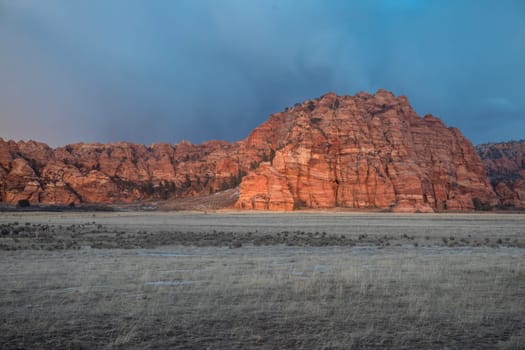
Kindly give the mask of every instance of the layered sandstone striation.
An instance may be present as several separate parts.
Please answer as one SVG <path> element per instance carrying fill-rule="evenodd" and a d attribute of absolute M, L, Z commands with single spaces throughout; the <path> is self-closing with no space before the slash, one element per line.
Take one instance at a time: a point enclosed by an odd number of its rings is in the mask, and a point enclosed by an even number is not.
<path fill-rule="evenodd" d="M 249 167 L 236 153 L 239 145 L 214 140 L 197 146 L 184 141 L 178 145 L 154 144 L 149 147 L 125 142 L 109 144 L 74 144 L 52 150 L 44 144 L 31 141 L 27 142 L 6 142 L 0 139 L 0 201 L 13 204 L 22 199 L 27 199 L 32 203 L 57 204 L 86 203 L 127 203 L 150 199 L 164 199 L 193 196 L 197 194 L 208 194 L 239 185 L 241 177 Z"/>
<path fill-rule="evenodd" d="M 476 149 L 481 158 L 486 169 L 490 180 L 499 199 L 501 206 L 506 207 L 525 208 L 525 140 L 507 142 L 483 144 L 476 146 Z"/>
<path fill-rule="evenodd" d="M 0 139 L 0 201 L 12 203 L 24 198 L 33 203 L 59 204 L 80 203 L 126 203 L 145 200 L 183 198 L 211 194 L 239 186 L 239 197 L 235 205 L 238 209 L 291 210 L 295 208 L 385 208 L 400 212 L 431 212 L 437 210 L 472 210 L 475 202 L 493 206 L 498 200 L 489 182 L 481 160 L 471 144 L 457 129 L 446 127 L 438 118 L 431 116 L 419 117 L 404 97 L 396 97 L 390 92 L 380 90 L 375 94 L 360 93 L 354 96 L 338 96 L 331 93 L 270 116 L 269 120 L 258 127 L 244 140 L 234 143 L 212 141 L 198 145 L 182 142 L 176 145 L 158 144 L 147 146 L 128 143 L 98 144 L 75 144 L 53 149 L 42 143 L 5 141 Z"/>
<path fill-rule="evenodd" d="M 268 121 L 253 131 L 245 141 L 246 146 L 261 149 L 272 156 L 271 163 L 251 174 L 241 184 L 240 196 L 237 206 L 241 208 L 257 208 L 261 206 L 260 198 L 267 198 L 266 209 L 271 206 L 272 200 L 268 195 L 277 182 L 281 188 L 283 178 L 288 187 L 282 193 L 290 193 L 294 201 L 294 207 L 321 208 L 341 207 L 356 208 L 389 208 L 401 212 L 445 210 L 472 210 L 474 198 L 484 203 L 494 204 L 497 200 L 488 180 L 482 164 L 471 143 L 462 136 L 458 129 L 446 127 L 439 119 L 429 115 L 421 119 L 412 108 L 405 97 L 396 97 L 383 89 L 374 94 L 360 93 L 355 96 L 340 96 L 330 93 L 316 100 L 308 101 L 284 112 L 272 115 Z M 282 206 L 282 199 L 278 198 L 278 206 Z"/>

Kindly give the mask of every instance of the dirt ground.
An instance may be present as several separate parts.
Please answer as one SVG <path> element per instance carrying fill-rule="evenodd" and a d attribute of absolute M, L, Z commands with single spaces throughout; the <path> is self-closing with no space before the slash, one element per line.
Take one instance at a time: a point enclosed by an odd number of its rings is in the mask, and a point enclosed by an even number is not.
<path fill-rule="evenodd" d="M 365 349 L 382 348 L 411 349 L 524 349 L 525 343 L 525 215 L 462 214 L 406 215 L 371 213 L 291 213 L 287 214 L 232 212 L 216 213 L 99 212 L 95 213 L 0 213 L 0 349 L 82 349 L 103 348 L 134 349 L 234 349 L 257 348 Z"/>

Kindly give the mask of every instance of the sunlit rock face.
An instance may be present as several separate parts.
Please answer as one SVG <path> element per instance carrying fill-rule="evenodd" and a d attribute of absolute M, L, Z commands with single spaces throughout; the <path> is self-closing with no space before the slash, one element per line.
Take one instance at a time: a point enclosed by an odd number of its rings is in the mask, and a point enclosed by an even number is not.
<path fill-rule="evenodd" d="M 401 212 L 431 212 L 435 210 L 472 210 L 474 197 L 484 203 L 495 204 L 497 200 L 488 180 L 482 164 L 471 143 L 462 136 L 458 129 L 448 128 L 437 118 L 429 115 L 421 119 L 411 107 L 405 97 L 395 97 L 389 92 L 380 89 L 375 95 L 360 93 L 355 96 L 338 96 L 329 93 L 318 99 L 300 104 L 284 112 L 272 115 L 268 121 L 256 129 L 244 142 L 248 146 L 272 154 L 271 165 L 255 171 L 241 183 L 240 197 L 237 206 L 241 208 L 257 208 L 259 202 L 253 199 L 264 197 L 269 201 L 264 207 L 270 206 L 272 200 L 268 194 L 272 192 L 269 187 L 276 182 L 263 179 L 285 179 L 287 186 L 283 191 L 292 195 L 295 207 L 320 208 L 342 207 L 355 208 L 387 208 Z"/>
<path fill-rule="evenodd" d="M 499 201 L 489 182 L 481 160 L 470 142 L 456 129 L 447 127 L 437 118 L 429 115 L 422 118 L 417 115 L 405 97 L 396 97 L 390 92 L 379 90 L 376 94 L 360 93 L 354 96 L 338 96 L 331 93 L 270 116 L 269 120 L 258 127 L 244 140 L 233 143 L 214 141 L 196 145 L 184 141 L 176 145 L 158 144 L 147 146 L 128 143 L 96 144 L 75 144 L 53 149 L 42 143 L 5 141 L 0 139 L 0 200 L 11 204 L 26 198 L 32 203 L 58 204 L 83 203 L 125 203 L 155 199 L 169 199 L 209 194 L 239 186 L 239 197 L 235 206 L 242 209 L 277 210 L 291 210 L 299 208 L 380 208 L 400 212 L 432 212 L 438 210 L 473 210 L 475 202 L 495 206 Z"/>
<path fill-rule="evenodd" d="M 1 201 L 13 204 L 22 199 L 28 199 L 32 203 L 56 204 L 85 203 L 126 203 L 150 199 L 165 199 L 191 196 L 204 193 L 209 194 L 220 190 L 237 186 L 249 165 L 243 163 L 238 151 L 240 145 L 217 141 L 196 145 L 184 142 L 177 145 L 159 144 L 147 146 L 124 142 L 108 144 L 74 144 L 52 150 L 42 143 L 6 142 L 0 139 L 0 165 Z M 26 144 L 34 144 L 30 149 Z"/>
<path fill-rule="evenodd" d="M 525 140 L 517 141 L 498 143 L 484 144 L 476 146 L 476 149 L 481 158 L 486 169 L 490 180 L 499 198 L 499 204 L 503 207 L 508 207 L 525 208 Z"/>

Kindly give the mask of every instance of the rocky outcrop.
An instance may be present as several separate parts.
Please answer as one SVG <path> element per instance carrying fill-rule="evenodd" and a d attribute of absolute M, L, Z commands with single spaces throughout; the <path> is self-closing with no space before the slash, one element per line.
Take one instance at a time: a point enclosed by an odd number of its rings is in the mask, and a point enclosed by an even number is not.
<path fill-rule="evenodd" d="M 77 203 L 125 203 L 154 199 L 186 198 L 198 195 L 206 195 L 239 186 L 239 197 L 235 205 L 238 209 L 291 210 L 295 208 L 383 208 L 400 212 L 447 210 L 472 210 L 475 203 L 496 204 L 498 200 L 489 182 L 479 157 L 469 141 L 456 129 L 446 127 L 438 118 L 428 115 L 421 119 L 411 107 L 405 97 L 396 97 L 388 91 L 380 90 L 375 94 L 360 93 L 354 96 L 338 96 L 331 93 L 270 116 L 269 120 L 258 127 L 244 140 L 234 143 L 212 141 L 198 145 L 182 142 L 176 145 L 158 144 L 147 146 L 128 143 L 98 144 L 75 144 L 53 149 L 41 143 L 4 141 L 0 139 L 0 200 L 9 204 L 25 198 L 34 203 L 62 204 Z"/>
<path fill-rule="evenodd" d="M 475 147 L 482 160 L 495 191 L 499 198 L 499 206 L 506 207 L 525 208 L 525 140 L 509 142 L 482 144 Z"/>
<path fill-rule="evenodd" d="M 474 210 L 473 200 L 493 205 L 497 200 L 488 180 L 482 164 L 471 143 L 462 136 L 458 129 L 448 128 L 437 118 L 429 115 L 421 119 L 411 107 L 405 97 L 395 97 L 389 92 L 381 90 L 374 95 L 363 93 L 352 96 L 338 96 L 329 93 L 318 99 L 306 102 L 284 112 L 275 114 L 246 139 L 246 145 L 271 156 L 271 165 L 258 169 L 243 180 L 237 206 L 241 208 L 256 208 L 261 205 L 259 198 L 266 198 L 265 208 L 271 206 L 272 200 L 268 195 L 271 191 L 268 179 L 285 179 L 288 189 L 294 199 L 294 207 L 323 208 L 338 207 L 361 208 L 388 208 L 401 212 L 413 211 L 430 212 L 436 210 Z"/>
<path fill-rule="evenodd" d="M 289 189 L 288 179 L 285 174 L 280 173 L 277 169 L 273 167 L 267 162 L 260 165 L 257 169 L 243 178 L 240 188 L 241 197 L 236 206 L 243 209 L 267 210 L 290 211 L 294 209 L 294 199 Z"/>
<path fill-rule="evenodd" d="M 12 204 L 27 198 L 31 203 L 58 204 L 85 203 L 126 203 L 151 199 L 168 199 L 178 197 L 187 197 L 203 193 L 208 194 L 229 188 L 236 187 L 249 167 L 237 153 L 239 145 L 216 141 L 195 145 L 185 142 L 176 145 L 156 144 L 149 147 L 130 143 L 96 144 L 74 144 L 52 150 L 43 144 L 32 142 L 6 142 L 0 139 L 0 201 Z"/>

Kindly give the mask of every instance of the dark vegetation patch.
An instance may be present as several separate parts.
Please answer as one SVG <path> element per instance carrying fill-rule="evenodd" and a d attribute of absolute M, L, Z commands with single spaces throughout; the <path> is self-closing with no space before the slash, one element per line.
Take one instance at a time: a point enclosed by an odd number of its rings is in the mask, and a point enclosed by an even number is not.
<path fill-rule="evenodd" d="M 134 229 L 124 230 L 120 227 L 98 224 L 94 221 L 81 224 L 63 225 L 37 223 L 37 224 L 14 222 L 0 225 L 0 250 L 50 250 L 79 249 L 83 247 L 102 249 L 121 248 L 119 249 L 151 248 L 169 245 L 176 245 L 204 247 L 208 246 L 238 248 L 244 245 L 267 246 L 279 245 L 309 247 L 338 246 L 358 246 L 387 247 L 398 246 L 431 247 L 435 246 L 448 247 L 512 247 L 525 248 L 525 240 L 512 237 L 475 238 L 470 236 L 461 236 L 457 237 L 450 235 L 439 237 L 418 236 L 406 234 L 396 235 L 370 235 L 365 233 L 357 234 L 335 234 L 319 231 L 286 230 L 275 233 L 264 233 L 256 231 L 237 232 L 216 230 L 208 232 L 198 232 L 171 230 L 138 230 Z"/>
<path fill-rule="evenodd" d="M 0 212 L 112 212 L 117 211 L 117 207 L 113 206 L 101 204 L 79 204 L 71 203 L 67 205 L 26 205 L 20 206 L 22 205 L 13 206 L 4 204 L 0 206 Z"/>

